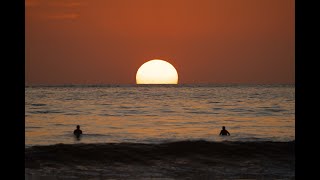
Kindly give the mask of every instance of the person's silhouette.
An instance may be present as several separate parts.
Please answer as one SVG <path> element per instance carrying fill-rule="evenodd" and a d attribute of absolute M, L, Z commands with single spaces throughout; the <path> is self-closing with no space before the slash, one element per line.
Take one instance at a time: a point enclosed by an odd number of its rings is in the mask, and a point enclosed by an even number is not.
<path fill-rule="evenodd" d="M 229 135 L 230 137 L 230 133 L 225 129 L 225 126 L 223 126 L 221 131 L 219 135 Z"/>
<path fill-rule="evenodd" d="M 77 125 L 77 129 L 73 130 L 75 131 L 73 132 L 76 137 L 79 138 L 82 133 L 82 130 L 80 130 L 80 125 Z"/>

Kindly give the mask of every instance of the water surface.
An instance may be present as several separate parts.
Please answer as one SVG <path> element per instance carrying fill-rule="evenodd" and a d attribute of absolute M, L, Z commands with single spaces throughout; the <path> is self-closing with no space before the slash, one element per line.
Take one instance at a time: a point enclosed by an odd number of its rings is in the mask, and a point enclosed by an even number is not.
<path fill-rule="evenodd" d="M 26 146 L 55 144 L 62 143 L 68 144 L 79 143 L 129 142 L 146 143 L 156 143 L 187 140 L 228 141 L 290 141 L 295 139 L 295 108 L 295 92 L 294 85 L 185 85 L 163 86 L 145 86 L 128 85 L 124 86 L 77 86 L 55 87 L 25 87 L 25 138 Z M 80 141 L 76 140 L 72 134 L 78 123 L 84 133 Z M 231 133 L 231 137 L 222 137 L 218 136 L 222 126 L 226 126 L 227 130 Z"/>

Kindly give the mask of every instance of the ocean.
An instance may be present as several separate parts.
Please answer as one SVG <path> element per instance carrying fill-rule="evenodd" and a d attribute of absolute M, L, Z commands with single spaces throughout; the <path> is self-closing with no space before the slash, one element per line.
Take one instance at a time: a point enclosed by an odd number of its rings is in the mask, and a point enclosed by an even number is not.
<path fill-rule="evenodd" d="M 89 86 L 78 85 L 74 86 L 41 86 L 25 88 L 25 180 L 32 180 L 117 179 L 290 179 L 295 179 L 295 90 L 294 85 L 119 85 Z M 81 139 L 74 138 L 73 131 L 79 124 L 83 132 Z M 230 132 L 231 136 L 218 136 L 223 125 Z"/>
<path fill-rule="evenodd" d="M 146 143 L 159 143 L 189 140 L 202 140 L 218 142 L 223 141 L 276 141 L 285 142 L 295 140 L 295 90 L 294 85 L 121 85 L 87 86 L 42 86 L 25 88 L 25 147 L 37 145 L 49 145 L 62 143 L 66 144 L 85 143 L 118 143 L 123 142 Z M 84 134 L 80 140 L 74 138 L 73 131 L 79 124 Z M 231 136 L 223 137 L 218 135 L 223 125 L 230 132 Z"/>

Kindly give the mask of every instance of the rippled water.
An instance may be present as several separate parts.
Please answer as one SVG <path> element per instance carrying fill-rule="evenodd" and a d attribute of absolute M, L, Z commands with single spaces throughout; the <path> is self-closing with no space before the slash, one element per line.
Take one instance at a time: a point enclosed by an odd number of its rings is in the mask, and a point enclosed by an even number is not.
<path fill-rule="evenodd" d="M 26 120 L 25 124 L 26 146 L 63 143 L 69 143 L 130 142 L 154 143 L 171 141 L 184 140 L 233 141 L 256 141 L 260 140 L 281 141 L 290 141 L 295 139 L 295 90 L 293 85 L 279 85 L 275 86 L 265 85 L 200 85 L 154 86 L 111 86 L 89 87 L 80 86 L 72 87 L 25 87 L 25 114 Z M 78 123 L 84 133 L 80 141 L 76 140 L 72 133 Z M 222 125 L 232 134 L 228 137 L 218 137 Z"/>

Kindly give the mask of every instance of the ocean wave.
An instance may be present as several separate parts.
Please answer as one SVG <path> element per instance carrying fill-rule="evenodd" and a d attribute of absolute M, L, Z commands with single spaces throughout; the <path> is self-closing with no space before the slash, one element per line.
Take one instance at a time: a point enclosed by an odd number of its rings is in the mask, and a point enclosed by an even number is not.
<path fill-rule="evenodd" d="M 230 108 L 232 109 L 228 109 L 228 111 L 233 112 L 240 112 L 238 113 L 242 112 L 246 112 L 251 113 L 256 111 L 250 109 L 236 108 Z"/>
<path fill-rule="evenodd" d="M 273 109 L 269 108 L 271 109 L 265 109 L 265 111 L 274 112 L 284 112 L 288 110 L 283 109 Z"/>
<path fill-rule="evenodd" d="M 91 137 L 89 136 L 100 137 L 109 137 L 112 135 L 102 134 L 83 134 L 83 136 L 88 136 Z M 110 128 L 113 129 L 118 129 L 116 128 Z"/>
<path fill-rule="evenodd" d="M 25 149 L 25 159 L 27 164 L 36 161 L 47 161 L 75 163 L 84 163 L 92 161 L 103 163 L 114 163 L 118 162 L 131 163 L 144 163 L 148 161 L 170 158 L 174 157 L 195 158 L 202 156 L 202 158 L 198 161 L 206 161 L 206 159 L 211 159 L 215 157 L 223 157 L 228 159 L 243 158 L 247 158 L 259 156 L 263 156 L 265 158 L 284 158 L 290 156 L 294 156 L 295 141 L 285 142 L 258 141 L 252 142 L 231 142 L 227 141 L 219 142 L 212 142 L 201 140 L 203 141 L 183 141 L 155 144 L 133 143 L 108 143 L 86 144 L 59 144 L 43 146 L 33 146 Z M 90 134 L 97 136 L 98 134 Z"/>
<path fill-rule="evenodd" d="M 220 103 L 222 102 L 216 101 L 210 101 L 207 103 L 211 104 L 215 104 Z"/>
<path fill-rule="evenodd" d="M 273 142 L 269 141 L 249 142 L 213 142 L 199 140 L 195 141 L 182 141 L 157 144 L 129 143 L 111 143 L 89 144 L 60 144 L 45 146 L 34 146 L 25 148 L 25 170 L 27 179 L 38 179 L 39 176 L 45 177 L 44 175 L 57 179 L 63 179 L 69 175 L 77 179 L 159 179 L 249 179 L 294 179 L 295 173 L 295 141 L 285 142 Z"/>
<path fill-rule="evenodd" d="M 51 114 L 58 113 L 64 113 L 62 111 L 52 110 L 39 110 L 37 111 L 31 111 L 28 113 L 37 114 L 50 114 L 53 113 Z"/>
<path fill-rule="evenodd" d="M 46 104 L 42 104 L 38 103 L 40 104 L 30 104 L 33 106 L 46 106 Z"/>
<path fill-rule="evenodd" d="M 25 128 L 27 129 L 25 130 L 30 129 L 40 128 L 42 127 L 34 126 L 29 126 Z"/>

